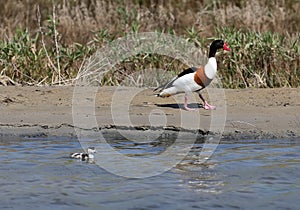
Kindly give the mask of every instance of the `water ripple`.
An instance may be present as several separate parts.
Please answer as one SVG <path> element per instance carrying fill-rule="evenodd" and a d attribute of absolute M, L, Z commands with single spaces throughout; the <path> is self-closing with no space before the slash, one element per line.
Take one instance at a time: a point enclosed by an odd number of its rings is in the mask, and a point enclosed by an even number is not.
<path fill-rule="evenodd" d="M 111 174 L 96 165 L 67 158 L 70 152 L 81 151 L 80 145 L 75 139 L 57 138 L 16 139 L 15 141 L 2 139 L 0 143 L 0 194 L 1 198 L 0 209 L 12 208 L 17 209 L 51 209 L 55 208 L 64 209 L 149 209 L 162 208 L 166 209 L 219 208 L 227 209 L 240 208 L 298 208 L 300 202 L 298 197 L 300 192 L 300 179 L 298 174 L 300 167 L 300 141 L 275 140 L 261 141 L 243 141 L 232 143 L 221 143 L 210 160 L 202 164 L 197 164 L 197 159 L 202 147 L 201 143 L 195 145 L 186 158 L 174 168 L 160 175 L 144 179 L 128 179 Z M 164 150 L 170 144 L 157 142 L 137 143 L 122 139 L 115 140 L 112 138 L 111 144 L 123 154 L 139 157 L 155 155 Z"/>

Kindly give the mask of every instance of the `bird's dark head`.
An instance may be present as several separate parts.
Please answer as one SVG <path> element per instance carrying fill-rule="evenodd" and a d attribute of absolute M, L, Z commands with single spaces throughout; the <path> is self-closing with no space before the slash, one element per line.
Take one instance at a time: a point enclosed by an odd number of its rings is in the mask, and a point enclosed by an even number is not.
<path fill-rule="evenodd" d="M 215 40 L 211 43 L 210 48 L 209 57 L 214 57 L 218 49 L 222 49 L 226 51 L 230 51 L 230 48 L 229 48 L 227 43 L 222 40 Z"/>

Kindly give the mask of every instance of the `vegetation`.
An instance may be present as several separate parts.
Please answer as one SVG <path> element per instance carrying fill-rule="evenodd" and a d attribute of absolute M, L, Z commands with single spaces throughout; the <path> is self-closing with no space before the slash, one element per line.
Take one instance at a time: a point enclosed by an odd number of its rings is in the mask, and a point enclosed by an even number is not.
<path fill-rule="evenodd" d="M 222 38 L 227 41 L 232 49 L 232 53 L 220 54 L 218 60 L 220 67 L 219 75 L 222 79 L 223 86 L 229 88 L 262 87 L 298 87 L 300 83 L 300 17 L 299 13 L 300 3 L 296 0 L 255 0 L 251 1 L 237 0 L 226 1 L 222 0 L 174 0 L 170 1 L 156 0 L 106 0 L 58 1 L 42 0 L 20 1 L 6 1 L 0 0 L 4 9 L 0 15 L 0 79 L 4 76 L 19 84 L 32 85 L 60 85 L 71 84 L 76 80 L 76 76 L 88 57 L 104 46 L 116 39 L 130 33 L 159 31 L 180 36 L 204 50 L 208 48 L 210 41 L 215 38 Z M 165 56 L 152 54 L 153 55 L 137 55 L 117 65 L 117 71 L 108 75 L 101 84 L 108 85 L 118 85 L 125 75 L 148 68 L 155 68 L 166 69 L 177 73 L 183 69 L 184 65 Z"/>

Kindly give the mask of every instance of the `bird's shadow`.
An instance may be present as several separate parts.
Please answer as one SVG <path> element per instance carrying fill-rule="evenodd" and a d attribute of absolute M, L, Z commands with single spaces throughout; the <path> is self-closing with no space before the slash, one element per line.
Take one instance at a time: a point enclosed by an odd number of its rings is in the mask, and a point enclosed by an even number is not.
<path fill-rule="evenodd" d="M 184 104 L 170 103 L 168 104 L 154 104 L 158 107 L 164 107 L 176 109 L 184 109 Z M 203 108 L 203 105 L 198 103 L 192 103 L 188 104 L 188 107 L 193 109 L 202 108 Z"/>

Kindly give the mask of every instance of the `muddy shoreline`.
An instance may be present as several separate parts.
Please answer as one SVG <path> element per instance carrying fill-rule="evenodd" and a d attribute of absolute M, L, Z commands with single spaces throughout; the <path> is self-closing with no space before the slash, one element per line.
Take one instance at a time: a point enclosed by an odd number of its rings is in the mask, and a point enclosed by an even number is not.
<path fill-rule="evenodd" d="M 148 131 L 157 130 L 169 132 L 175 132 L 179 131 L 196 135 L 200 138 L 210 135 L 222 135 L 222 139 L 230 140 L 245 139 L 291 139 L 300 137 L 300 88 L 262 89 L 222 90 L 223 98 L 212 96 L 213 91 L 204 91 L 203 93 L 218 109 L 214 111 L 208 111 L 201 108 L 200 100 L 196 97 L 190 96 L 190 106 L 195 107 L 197 111 L 189 112 L 182 109 L 183 95 L 167 98 L 161 98 L 155 97 L 150 89 L 119 87 L 102 87 L 91 95 L 87 90 L 83 90 L 81 96 L 75 96 L 74 87 L 32 87 L 10 86 L 0 88 L 0 136 L 7 138 L 25 136 L 29 137 L 48 136 L 61 136 L 76 138 L 76 131 L 82 130 L 119 132 L 117 130 Z M 97 121 L 96 127 L 88 122 L 94 117 Z M 74 111 L 74 103 L 80 106 L 79 113 Z M 79 125 L 74 122 L 74 116 L 79 116 Z M 94 113 L 91 119 L 90 113 Z M 214 125 L 211 119 L 215 120 Z M 129 117 L 130 121 L 125 120 Z"/>

